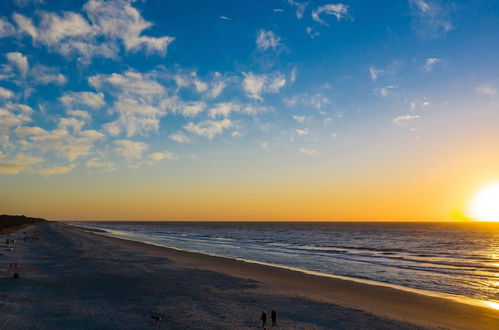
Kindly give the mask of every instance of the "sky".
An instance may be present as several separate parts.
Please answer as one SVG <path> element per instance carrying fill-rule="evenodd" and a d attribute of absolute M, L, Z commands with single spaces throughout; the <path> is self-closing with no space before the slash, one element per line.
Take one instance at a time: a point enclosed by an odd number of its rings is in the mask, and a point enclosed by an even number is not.
<path fill-rule="evenodd" d="M 0 212 L 44 217 L 55 220 L 326 220 L 349 221 L 444 221 L 464 219 L 467 200 L 478 187 L 499 177 L 499 1 L 396 0 L 398 1 L 312 1 L 276 0 L 261 1 L 59 0 L 4 0 L 0 2 Z"/>

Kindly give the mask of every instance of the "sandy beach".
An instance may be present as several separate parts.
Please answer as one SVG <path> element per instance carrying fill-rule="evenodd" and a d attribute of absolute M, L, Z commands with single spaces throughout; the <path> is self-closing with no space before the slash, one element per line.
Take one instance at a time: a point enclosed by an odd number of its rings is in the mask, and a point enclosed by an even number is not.
<path fill-rule="evenodd" d="M 11 234 L 9 238 L 16 239 L 13 251 L 6 251 L 5 234 L 1 236 L 2 249 L 0 256 L 3 265 L 0 270 L 0 329 L 23 329 L 27 328 L 48 329 L 60 328 L 83 329 L 95 328 L 118 329 L 135 329 L 152 327 L 170 329 L 255 329 L 261 327 L 260 318 L 262 311 L 277 310 L 279 329 L 409 329 L 432 328 L 467 329 L 496 329 L 499 325 L 499 311 L 441 298 L 426 296 L 392 288 L 312 275 L 285 269 L 160 247 L 103 236 L 58 223 L 28 227 L 26 236 L 39 238 L 24 241 L 22 231 Z M 13 270 L 8 263 L 18 263 L 19 279 L 12 279 Z M 161 317 L 161 321 L 155 324 L 151 316 Z"/>

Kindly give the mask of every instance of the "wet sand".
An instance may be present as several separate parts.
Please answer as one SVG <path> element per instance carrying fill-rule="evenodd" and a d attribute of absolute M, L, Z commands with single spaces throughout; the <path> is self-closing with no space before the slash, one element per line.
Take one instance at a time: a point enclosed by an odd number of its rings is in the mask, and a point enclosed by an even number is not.
<path fill-rule="evenodd" d="M 496 329 L 499 324 L 499 311 L 390 288 L 319 276 L 263 265 L 165 248 L 93 234 L 62 224 L 53 223 L 27 228 L 27 234 L 39 236 L 38 240 L 23 241 L 21 231 L 10 235 L 16 239 L 15 251 L 5 251 L 5 235 L 0 236 L 2 249 L 0 256 L 0 329 L 18 329 L 29 328 L 50 329 L 57 328 L 86 329 L 90 328 L 119 329 L 161 328 L 170 329 L 255 329 L 260 327 L 259 317 L 263 309 L 269 316 L 272 309 L 278 312 L 278 329 L 414 329 L 425 328 L 480 329 Z M 20 279 L 11 279 L 12 272 L 7 265 L 11 262 L 17 262 Z M 150 315 L 162 317 L 160 323 L 154 323 Z"/>

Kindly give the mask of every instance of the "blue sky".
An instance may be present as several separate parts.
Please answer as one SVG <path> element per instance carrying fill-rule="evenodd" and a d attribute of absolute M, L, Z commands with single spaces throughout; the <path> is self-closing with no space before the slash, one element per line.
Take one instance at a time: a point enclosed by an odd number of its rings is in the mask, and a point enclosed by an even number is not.
<path fill-rule="evenodd" d="M 7 186 L 17 180 L 46 180 L 58 176 L 87 176 L 96 173 L 139 171 L 145 173 L 163 170 L 174 176 L 193 166 L 198 170 L 217 164 L 221 171 L 230 171 L 249 162 L 265 162 L 277 171 L 286 166 L 279 162 L 329 171 L 331 164 L 342 164 L 337 170 L 380 164 L 381 159 L 404 159 L 401 166 L 413 164 L 409 160 L 436 146 L 457 147 L 456 137 L 463 132 L 471 139 L 477 128 L 494 136 L 497 125 L 499 69 L 498 60 L 499 3 L 495 1 L 447 1 L 425 0 L 391 1 L 229 1 L 91 0 L 87 1 L 5 0 L 0 3 L 0 178 Z"/>

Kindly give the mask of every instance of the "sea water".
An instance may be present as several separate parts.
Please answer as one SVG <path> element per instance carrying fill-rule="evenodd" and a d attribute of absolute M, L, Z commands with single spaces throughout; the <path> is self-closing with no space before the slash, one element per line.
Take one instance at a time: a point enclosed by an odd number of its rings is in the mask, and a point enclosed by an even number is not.
<path fill-rule="evenodd" d="M 291 223 L 265 222 L 72 222 L 72 224 L 104 230 L 106 235 L 144 242 L 173 248 L 253 261 L 323 273 L 379 282 L 403 287 L 478 299 L 499 304 L 499 223 L 381 223 L 295 222 Z"/>

